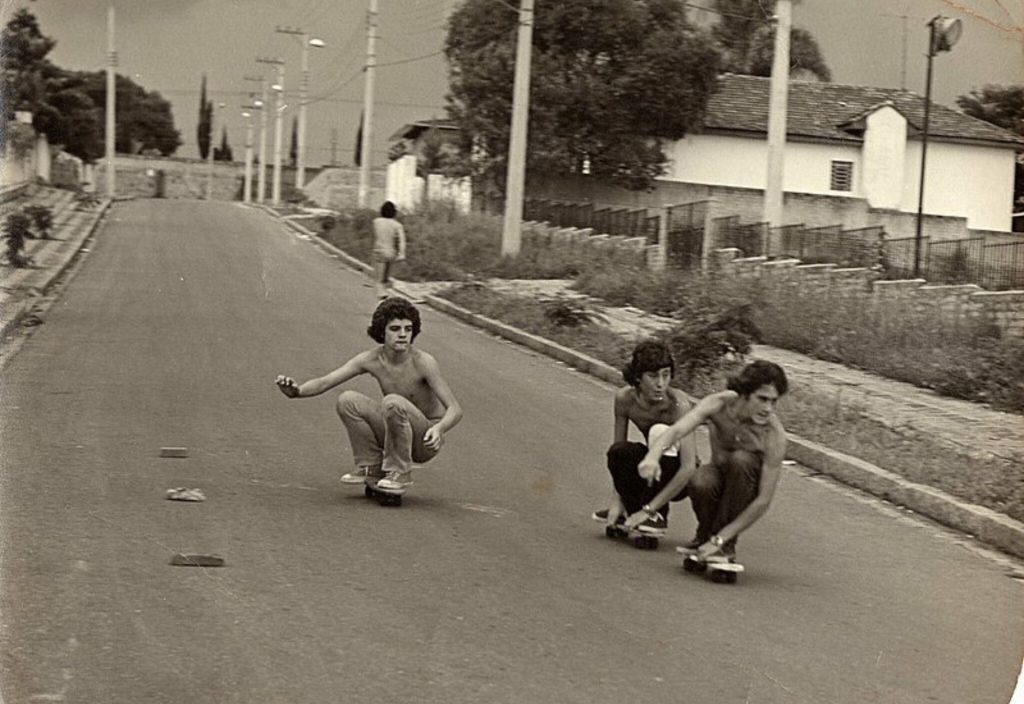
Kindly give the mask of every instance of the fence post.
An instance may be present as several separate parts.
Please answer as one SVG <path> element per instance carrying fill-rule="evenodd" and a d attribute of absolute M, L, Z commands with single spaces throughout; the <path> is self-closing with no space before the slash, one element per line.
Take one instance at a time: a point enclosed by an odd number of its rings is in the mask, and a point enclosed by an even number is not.
<path fill-rule="evenodd" d="M 712 227 L 714 206 L 717 200 L 709 198 L 706 202 L 704 210 L 704 219 L 702 231 L 701 255 L 701 270 L 702 274 L 708 274 L 710 270 L 710 261 L 713 238 Z"/>
<path fill-rule="evenodd" d="M 658 254 L 654 269 L 658 270 L 662 270 L 667 266 L 668 256 L 668 235 L 669 231 L 670 207 L 664 206 L 660 208 L 658 227 L 657 250 Z"/>

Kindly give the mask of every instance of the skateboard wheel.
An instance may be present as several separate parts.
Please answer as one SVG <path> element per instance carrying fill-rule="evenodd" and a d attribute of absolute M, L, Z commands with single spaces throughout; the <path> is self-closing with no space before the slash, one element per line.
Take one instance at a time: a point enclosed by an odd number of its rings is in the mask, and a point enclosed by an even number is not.
<path fill-rule="evenodd" d="M 634 539 L 634 544 L 638 549 L 649 550 L 654 550 L 658 548 L 659 542 L 658 538 L 649 536 L 640 536 Z"/>
<path fill-rule="evenodd" d="M 737 573 L 729 571 L 715 570 L 710 575 L 713 582 L 718 583 L 723 583 L 734 584 L 737 580 Z"/>
<path fill-rule="evenodd" d="M 374 491 L 369 486 L 365 486 L 367 487 L 364 487 L 364 495 L 368 498 L 370 498 L 374 496 Z"/>
<path fill-rule="evenodd" d="M 701 573 L 707 571 L 707 564 L 688 558 L 683 561 L 683 570 L 690 573 Z"/>

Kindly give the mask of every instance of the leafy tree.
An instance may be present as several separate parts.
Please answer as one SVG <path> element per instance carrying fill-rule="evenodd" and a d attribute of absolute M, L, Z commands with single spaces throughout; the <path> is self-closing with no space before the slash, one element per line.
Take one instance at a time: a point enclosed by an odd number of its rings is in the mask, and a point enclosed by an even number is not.
<path fill-rule="evenodd" d="M 999 86 L 989 84 L 980 89 L 974 89 L 967 95 L 958 96 L 956 104 L 967 114 L 990 123 L 1024 136 L 1024 85 Z M 1015 170 L 1014 209 L 1024 210 L 1024 163 L 1018 153 Z"/>
<path fill-rule="evenodd" d="M 687 23 L 684 6 L 674 0 L 565 0 L 541 5 L 535 15 L 527 158 L 527 173 L 588 173 L 605 176 L 631 189 L 648 189 L 653 179 L 663 173 L 666 160 L 659 140 L 678 140 L 698 123 L 713 89 L 720 58 L 705 33 Z M 474 174 L 503 184 L 509 138 L 518 14 L 491 0 L 467 0 L 451 15 L 444 51 L 449 64 L 448 114 L 461 128 L 459 152 L 448 164 L 448 175 Z"/>
<path fill-rule="evenodd" d="M 422 145 L 417 161 L 417 175 L 423 177 L 435 173 L 442 173 L 446 171 L 449 159 L 448 155 L 450 149 L 446 144 L 440 130 L 434 127 L 429 127 L 424 134 Z"/>
<path fill-rule="evenodd" d="M 49 63 L 45 57 L 56 46 L 56 41 L 42 34 L 37 19 L 29 10 L 23 8 L 18 10 L 4 28 L 0 41 L 3 50 L 0 54 L 0 63 L 3 69 L 3 99 L 5 116 L 11 120 L 15 111 L 24 110 L 35 112 L 45 103 L 45 82 L 43 73 Z"/>
<path fill-rule="evenodd" d="M 719 19 L 712 29 L 712 36 L 722 52 L 725 71 L 741 74 L 767 77 L 771 75 L 774 52 L 774 24 L 771 19 L 770 3 L 766 3 L 762 0 L 715 0 L 715 9 L 719 14 Z M 823 81 L 831 81 L 831 74 L 820 48 L 813 36 L 805 29 L 793 27 L 790 36 L 790 75 L 795 78 L 816 78 Z"/>
<path fill-rule="evenodd" d="M 4 222 L 3 229 L 3 237 L 6 247 L 6 257 L 9 264 L 17 269 L 29 266 L 32 262 L 31 258 L 22 253 L 25 245 L 25 240 L 31 237 L 30 217 L 21 212 L 13 212 L 8 215 Z"/>
<path fill-rule="evenodd" d="M 361 166 L 362 147 L 363 135 L 363 126 L 364 116 L 361 110 L 360 118 L 355 141 L 354 158 L 354 164 L 357 168 Z"/>
<path fill-rule="evenodd" d="M 209 154 L 212 140 L 212 114 L 213 108 L 212 101 L 207 100 L 206 74 L 202 75 L 199 114 L 197 125 L 197 143 L 201 160 L 206 160 Z"/>
<path fill-rule="evenodd" d="M 136 153 L 155 149 L 165 156 L 173 154 L 181 144 L 180 133 L 175 129 L 170 103 L 157 92 L 149 92 L 126 76 L 117 75 L 115 80 L 116 100 L 116 123 L 115 150 L 122 153 Z M 104 71 L 78 73 L 86 92 L 97 105 L 104 105 L 106 90 L 106 79 Z"/>

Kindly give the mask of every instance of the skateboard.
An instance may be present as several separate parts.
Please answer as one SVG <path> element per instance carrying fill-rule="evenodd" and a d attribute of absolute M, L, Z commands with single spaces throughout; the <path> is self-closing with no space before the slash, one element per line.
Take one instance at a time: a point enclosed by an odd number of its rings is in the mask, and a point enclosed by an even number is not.
<path fill-rule="evenodd" d="M 659 537 L 647 534 L 637 531 L 628 531 L 620 523 L 612 526 L 606 524 L 605 529 L 605 534 L 608 539 L 630 539 L 635 547 L 639 549 L 650 550 L 654 550 L 658 548 L 659 544 Z M 595 521 L 604 523 L 605 521 L 594 517 Z"/>
<path fill-rule="evenodd" d="M 709 559 L 701 558 L 696 549 L 679 546 L 676 551 L 684 556 L 683 570 L 690 573 L 706 573 L 714 583 L 737 583 L 739 573 L 744 572 L 744 565 L 730 561 L 725 556 L 713 556 Z"/>
<path fill-rule="evenodd" d="M 366 497 L 376 499 L 381 506 L 389 506 L 400 507 L 402 504 L 402 498 L 404 494 L 404 490 L 400 491 L 385 491 L 377 488 L 367 483 L 364 488 L 364 493 Z"/>

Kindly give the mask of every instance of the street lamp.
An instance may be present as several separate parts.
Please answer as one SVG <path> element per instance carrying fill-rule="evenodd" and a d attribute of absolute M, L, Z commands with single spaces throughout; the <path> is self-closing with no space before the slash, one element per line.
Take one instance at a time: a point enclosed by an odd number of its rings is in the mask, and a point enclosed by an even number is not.
<path fill-rule="evenodd" d="M 241 114 L 247 120 L 246 127 L 245 150 L 245 164 L 244 179 L 243 202 L 249 204 L 252 200 L 253 144 L 253 128 L 252 113 L 245 109 Z M 258 107 L 255 103 L 251 106 L 245 106 L 245 107 L 254 109 Z"/>
<path fill-rule="evenodd" d="M 209 146 L 207 162 L 207 179 L 206 200 L 212 200 L 213 182 L 214 145 L 216 133 L 216 113 L 211 109 L 211 120 Z M 218 108 L 223 109 L 226 104 L 222 102 L 217 104 Z"/>
<path fill-rule="evenodd" d="M 326 47 L 325 42 L 318 38 L 311 38 L 306 30 L 288 27 L 277 27 L 276 32 L 301 37 L 301 73 L 297 144 L 296 175 L 295 186 L 300 189 L 304 187 L 305 179 L 306 112 L 309 77 L 308 60 L 308 51 L 310 46 L 320 48 Z"/>
<path fill-rule="evenodd" d="M 962 33 L 962 21 L 938 15 L 929 21 L 929 45 L 927 57 L 926 89 L 920 165 L 919 198 L 916 221 L 914 277 L 919 279 L 921 268 L 923 209 L 925 188 L 926 160 L 929 132 L 932 79 L 932 61 L 936 54 L 950 51 L 960 38 Z"/>

